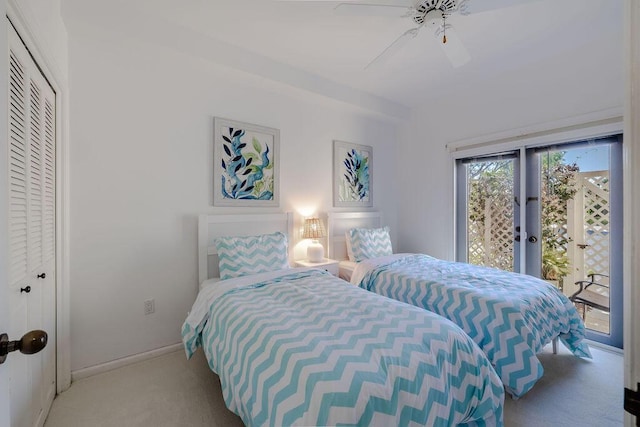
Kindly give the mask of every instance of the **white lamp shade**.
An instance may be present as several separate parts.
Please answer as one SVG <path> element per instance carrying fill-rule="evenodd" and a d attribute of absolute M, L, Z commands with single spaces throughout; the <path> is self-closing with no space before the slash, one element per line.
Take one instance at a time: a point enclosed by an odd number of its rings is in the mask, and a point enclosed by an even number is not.
<path fill-rule="evenodd" d="M 313 262 L 322 262 L 324 259 L 324 248 L 321 243 L 316 240 L 312 240 L 307 249 L 307 255 L 308 261 Z"/>

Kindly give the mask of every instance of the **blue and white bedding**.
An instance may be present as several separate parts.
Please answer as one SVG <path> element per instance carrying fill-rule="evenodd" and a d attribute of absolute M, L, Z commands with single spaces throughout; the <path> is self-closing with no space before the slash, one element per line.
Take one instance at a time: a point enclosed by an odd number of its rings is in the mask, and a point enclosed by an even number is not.
<path fill-rule="evenodd" d="M 547 344 L 557 337 L 577 356 L 591 358 L 588 346 L 583 340 L 585 331 L 584 325 L 573 304 L 551 284 L 530 276 L 462 263 L 443 261 L 423 254 L 398 254 L 359 262 L 352 275 L 350 282 L 373 292 L 429 310 L 453 321 L 465 331 L 485 352 L 492 363 L 509 393 L 518 398 L 529 391 L 543 374 L 543 368 L 536 355 Z"/>
<path fill-rule="evenodd" d="M 462 330 L 450 321 L 421 309 L 367 292 L 317 269 L 280 271 L 220 281 L 202 288 L 182 329 L 183 342 L 188 358 L 202 345 L 211 369 L 219 375 L 224 399 L 229 409 L 238 414 L 246 425 L 356 425 L 501 426 L 503 422 L 504 389 L 495 371 L 484 354 Z"/>

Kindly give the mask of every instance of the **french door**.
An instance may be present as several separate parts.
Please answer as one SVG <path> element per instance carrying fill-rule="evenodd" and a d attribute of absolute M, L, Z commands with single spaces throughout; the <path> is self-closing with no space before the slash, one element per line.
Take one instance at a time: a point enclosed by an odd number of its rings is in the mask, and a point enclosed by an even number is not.
<path fill-rule="evenodd" d="M 457 159 L 456 257 L 460 261 L 533 275 L 551 283 L 570 298 L 580 290 L 580 283 L 596 293 L 598 304 L 593 305 L 576 302 L 576 306 L 584 319 L 588 338 L 622 348 L 622 172 L 621 135 L 567 144 L 521 149 L 478 157 Z"/>

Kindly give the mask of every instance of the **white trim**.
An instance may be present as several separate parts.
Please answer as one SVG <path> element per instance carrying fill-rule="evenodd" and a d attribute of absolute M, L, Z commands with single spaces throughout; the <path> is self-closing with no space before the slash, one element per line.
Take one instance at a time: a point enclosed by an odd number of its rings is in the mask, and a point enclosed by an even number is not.
<path fill-rule="evenodd" d="M 168 346 L 137 354 L 90 367 L 77 370 L 71 372 L 71 378 L 72 382 L 95 375 L 113 370 L 121 367 L 155 358 L 163 355 L 181 350 L 183 347 L 183 343 L 179 343 Z"/>
<path fill-rule="evenodd" d="M 57 132 L 57 138 L 61 142 L 57 147 L 57 178 L 56 215 L 57 219 L 56 230 L 57 265 L 56 264 L 57 300 L 57 389 L 59 394 L 69 388 L 71 384 L 70 308 L 70 232 L 71 228 L 70 211 L 70 165 L 69 126 L 69 98 L 66 90 L 56 95 L 57 106 L 64 120 L 59 121 L 60 125 Z"/>
<path fill-rule="evenodd" d="M 640 169 L 640 49 L 640 3 L 635 0 L 626 0 L 624 16 L 625 70 L 626 74 L 625 91 L 625 115 L 623 148 L 624 222 L 624 278 L 623 282 L 624 292 L 624 357 L 625 387 L 638 391 L 638 383 L 640 383 L 640 309 L 640 265 L 637 261 L 640 254 Z M 624 422 L 626 427 L 635 426 L 640 417 L 635 417 L 625 411 Z"/>
<path fill-rule="evenodd" d="M 68 82 L 62 68 L 54 56 L 47 37 L 41 32 L 40 28 L 29 24 L 36 21 L 25 2 L 11 0 L 7 1 L 7 15 L 16 29 L 56 93 L 56 184 L 57 188 L 56 201 L 56 296 L 57 336 L 56 349 L 57 393 L 67 390 L 71 382 L 70 357 L 70 328 L 69 255 L 69 228 L 70 220 L 69 187 L 69 123 Z"/>
<path fill-rule="evenodd" d="M 456 165 L 454 160 L 453 164 L 450 170 L 452 182 L 452 186 L 453 192 L 452 191 L 453 199 L 451 216 L 452 231 L 452 252 L 450 260 L 456 261 L 460 261 L 458 258 L 458 248 L 459 244 L 458 239 L 458 225 L 457 221 L 458 213 L 458 181 L 457 170 Z"/>
<path fill-rule="evenodd" d="M 0 162 L 3 166 L 3 170 L 0 176 L 0 243 L 0 291 L 0 333 L 9 333 L 10 322 L 11 318 L 9 303 L 9 275 L 10 256 L 8 243 L 10 234 L 9 229 L 10 208 L 9 197 L 10 192 L 9 175 L 4 165 L 9 164 L 9 106 L 7 101 L 0 105 L 0 116 L 4 118 L 0 124 L 0 133 L 4 136 L 0 140 Z M 8 86 L 10 72 L 9 51 L 9 21 L 5 18 L 0 31 L 0 42 L 2 46 L 2 57 L 0 61 L 0 72 L 4 83 L 0 88 L 0 98 L 8 100 L 9 91 Z M 4 367 L 9 365 L 0 366 L 0 414 L 9 414 L 11 410 L 9 384 L 9 369 Z M 1 415 L 0 420 L 0 427 L 10 427 L 10 415 Z M 6 1 L 0 0 L 0 7 L 6 10 Z"/>
<path fill-rule="evenodd" d="M 583 341 L 586 342 L 590 347 L 594 347 L 599 349 L 605 351 L 622 356 L 625 350 L 595 341 L 587 339 Z"/>
<path fill-rule="evenodd" d="M 520 182 L 520 186 L 518 190 L 513 190 L 519 192 L 518 196 L 520 201 L 519 218 L 520 233 L 519 250 L 519 272 L 526 275 L 527 255 L 527 229 L 528 231 L 526 202 L 527 198 L 527 173 L 526 164 L 527 160 L 526 155 L 526 148 L 522 147 L 521 146 L 519 154 L 519 170 L 520 174 L 519 178 Z"/>
<path fill-rule="evenodd" d="M 484 136 L 457 141 L 446 145 L 453 159 L 516 149 L 523 147 L 529 148 L 554 143 L 561 143 L 584 139 L 600 137 L 623 132 L 623 117 L 620 109 L 613 109 L 600 112 L 523 128 L 515 129 Z"/>

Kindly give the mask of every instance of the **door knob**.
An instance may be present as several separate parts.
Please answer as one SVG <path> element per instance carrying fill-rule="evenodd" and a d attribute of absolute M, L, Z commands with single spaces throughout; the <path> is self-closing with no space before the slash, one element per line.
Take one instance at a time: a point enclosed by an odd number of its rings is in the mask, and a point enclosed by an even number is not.
<path fill-rule="evenodd" d="M 41 330 L 33 330 L 23 335 L 20 340 L 13 341 L 9 341 L 7 333 L 0 334 L 0 364 L 4 363 L 8 353 L 18 350 L 24 354 L 35 354 L 42 350 L 47 345 L 48 336 L 46 332 Z"/>
<path fill-rule="evenodd" d="M 46 273 L 40 273 L 42 274 L 38 274 L 37 277 L 38 278 L 45 279 L 46 277 Z"/>
<path fill-rule="evenodd" d="M 536 243 L 538 239 L 537 238 L 537 237 L 532 235 L 532 237 L 531 235 L 528 239 L 528 241 L 531 243 Z"/>
<path fill-rule="evenodd" d="M 28 284 L 26 287 L 22 288 L 20 288 L 20 292 L 23 293 L 21 292 L 29 293 L 31 292 L 31 288 Z"/>

